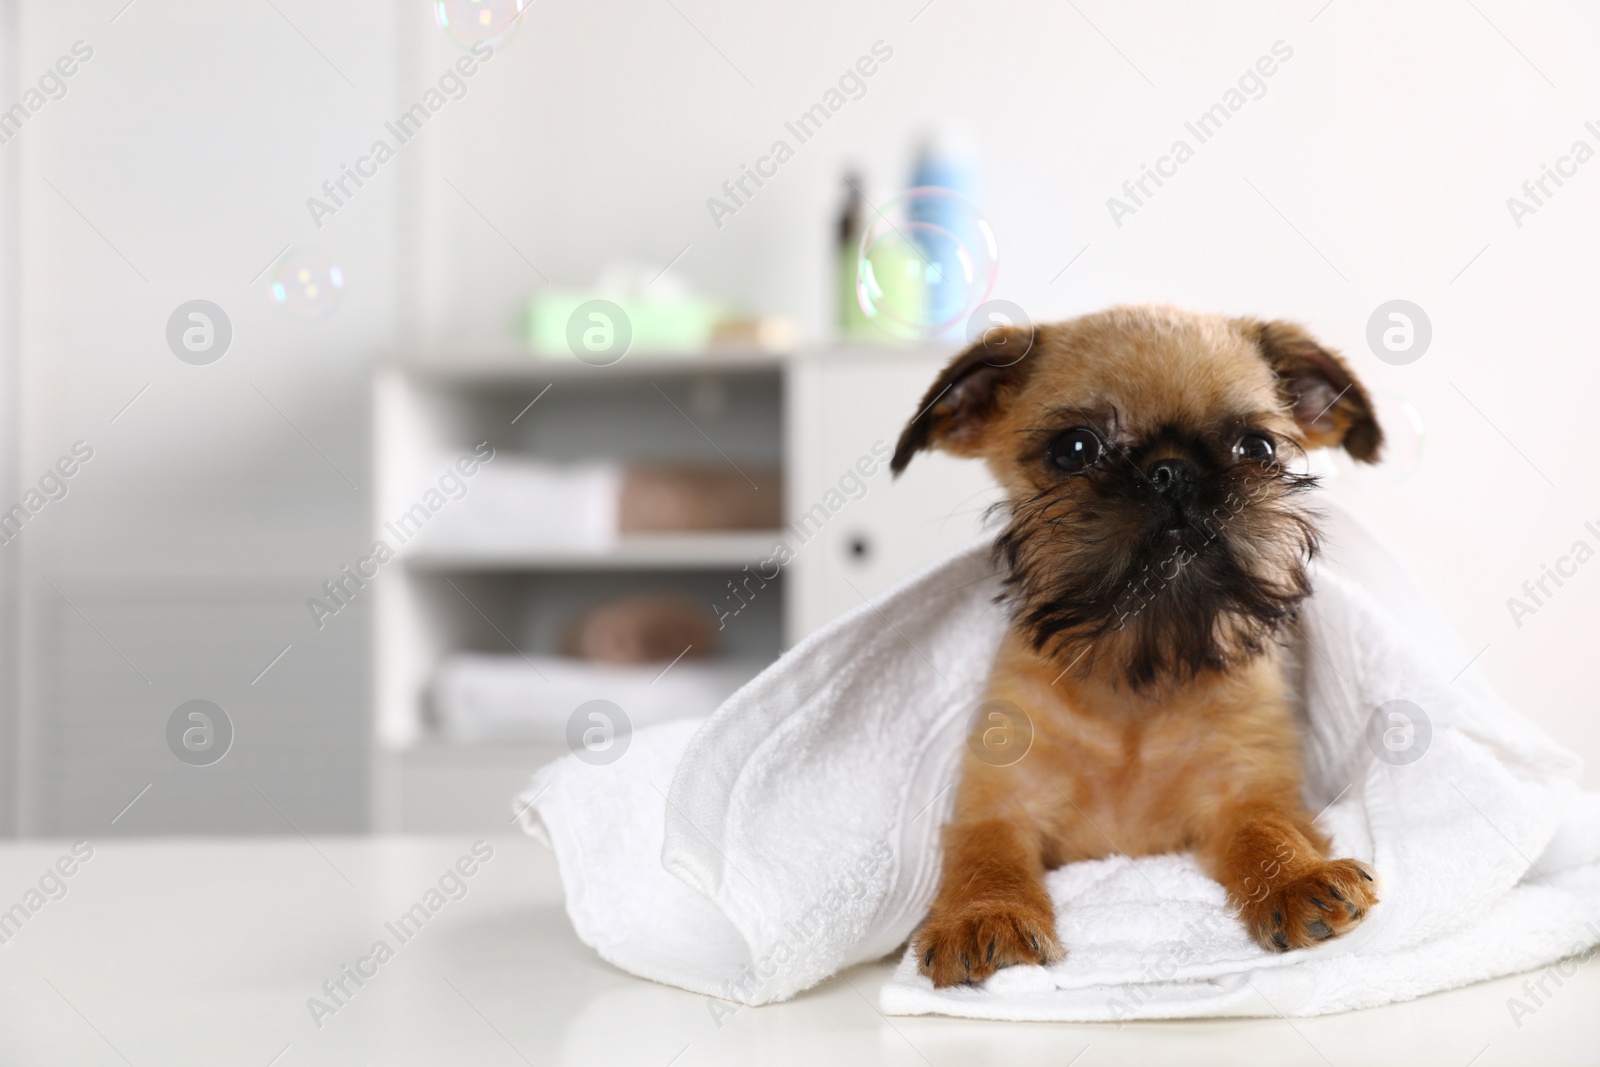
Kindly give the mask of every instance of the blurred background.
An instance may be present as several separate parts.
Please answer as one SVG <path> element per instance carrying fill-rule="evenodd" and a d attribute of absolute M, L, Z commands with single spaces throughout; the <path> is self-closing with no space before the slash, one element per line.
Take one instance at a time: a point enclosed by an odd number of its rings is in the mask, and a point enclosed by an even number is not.
<path fill-rule="evenodd" d="M 805 634 L 977 534 L 994 495 L 981 470 L 926 457 L 893 483 L 882 460 L 941 362 L 987 323 L 1048 320 L 1141 300 L 1299 321 L 1347 356 L 1381 401 L 1391 461 L 1372 473 L 1327 462 L 1327 490 L 1391 544 L 1455 623 L 1469 668 L 1594 766 L 1600 743 L 1590 665 L 1600 608 L 1600 493 L 1587 436 L 1600 383 L 1591 319 L 1600 268 L 1600 103 L 1592 60 L 1600 13 L 1592 4 L 1343 0 L 1219 5 L 930 1 L 772 6 L 693 0 L 618 2 L 200 0 L 0 1 L 0 509 L 0 833 L 10 836 L 504 829 L 511 794 L 543 759 L 673 715 L 700 713 Z"/>

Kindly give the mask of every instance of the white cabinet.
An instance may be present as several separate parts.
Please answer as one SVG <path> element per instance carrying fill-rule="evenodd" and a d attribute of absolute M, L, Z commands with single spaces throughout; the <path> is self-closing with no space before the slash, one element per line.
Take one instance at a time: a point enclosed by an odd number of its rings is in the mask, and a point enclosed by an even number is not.
<path fill-rule="evenodd" d="M 788 603 L 788 626 L 791 642 L 976 537 L 987 508 L 997 499 L 997 488 L 981 463 L 928 452 L 918 454 L 897 480 L 888 469 L 887 457 L 950 353 L 862 348 L 833 350 L 794 360 L 789 367 L 789 525 L 792 530 L 821 503 L 843 499 L 843 505 L 797 553 Z M 856 477 L 864 462 L 877 465 L 871 477 Z"/>
<path fill-rule="evenodd" d="M 373 537 L 394 542 L 395 518 L 411 511 L 452 460 L 488 440 L 501 464 L 516 456 L 579 464 L 592 461 L 687 461 L 782 473 L 785 527 L 777 530 L 621 536 L 605 543 L 548 549 L 497 542 L 490 548 L 412 541 L 374 576 L 374 827 L 380 830 L 504 829 L 510 795 L 520 777 L 565 751 L 561 742 L 453 743 L 441 734 L 429 708 L 430 685 L 441 660 L 454 653 L 485 653 L 532 658 L 555 654 L 560 622 L 600 600 L 644 589 L 674 591 L 703 601 L 710 611 L 740 609 L 719 634 L 722 656 L 769 662 L 801 637 L 974 537 L 996 491 L 980 464 L 922 453 L 897 481 L 887 467 L 893 445 L 950 352 L 856 348 L 773 355 L 632 356 L 607 368 L 538 359 L 520 351 L 486 355 L 441 354 L 388 361 L 378 369 L 373 387 L 376 483 Z M 759 570 L 770 576 L 744 601 L 730 590 Z M 781 541 L 794 552 L 786 567 L 762 568 Z M 428 520 L 441 529 L 458 514 Z"/>

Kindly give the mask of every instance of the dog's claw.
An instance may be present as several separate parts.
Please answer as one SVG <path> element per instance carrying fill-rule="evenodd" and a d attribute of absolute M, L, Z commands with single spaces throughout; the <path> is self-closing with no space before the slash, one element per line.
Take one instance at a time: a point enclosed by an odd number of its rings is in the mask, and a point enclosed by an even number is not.
<path fill-rule="evenodd" d="M 1357 877 L 1361 869 L 1351 860 L 1323 860 L 1315 869 L 1272 887 L 1265 899 L 1248 901 L 1241 907 L 1241 916 L 1259 944 L 1268 951 L 1284 952 L 1313 945 L 1343 935 L 1362 919 L 1378 898 L 1366 880 Z"/>
<path fill-rule="evenodd" d="M 988 911 L 964 910 L 953 916 L 933 911 L 918 936 L 916 958 L 920 961 L 922 973 L 932 980 L 936 989 L 983 982 L 998 970 L 1017 965 L 1045 965 L 1064 955 L 1052 938 L 1048 899 L 1041 893 L 1038 901 L 1017 902 L 1009 909 Z"/>

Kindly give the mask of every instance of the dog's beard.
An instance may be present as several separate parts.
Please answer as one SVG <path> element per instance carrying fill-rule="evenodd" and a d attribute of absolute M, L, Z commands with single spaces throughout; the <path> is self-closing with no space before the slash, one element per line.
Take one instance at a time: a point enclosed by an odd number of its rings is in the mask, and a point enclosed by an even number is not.
<path fill-rule="evenodd" d="M 1309 476 L 1280 473 L 1254 483 L 1247 495 L 1231 493 L 1222 505 L 1186 514 L 1175 532 L 1129 500 L 1071 499 L 1058 491 L 1045 491 L 1010 507 L 1010 521 L 994 547 L 1016 623 L 1037 650 L 1075 674 L 1104 673 L 1136 690 L 1185 681 L 1207 671 L 1227 671 L 1259 654 L 1293 616 L 1310 589 L 1307 566 L 1319 547 L 1313 517 L 1293 499 L 1317 483 Z"/>

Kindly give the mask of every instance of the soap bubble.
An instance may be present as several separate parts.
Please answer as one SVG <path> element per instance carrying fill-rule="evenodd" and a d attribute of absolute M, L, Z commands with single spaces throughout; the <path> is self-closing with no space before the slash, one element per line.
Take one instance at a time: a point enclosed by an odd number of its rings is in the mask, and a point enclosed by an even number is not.
<path fill-rule="evenodd" d="M 302 317 L 317 317 L 330 313 L 340 301 L 344 285 L 343 271 L 324 254 L 314 249 L 296 248 L 286 253 L 275 266 L 270 292 L 273 302 L 290 313 Z"/>
<path fill-rule="evenodd" d="M 434 7 L 436 22 L 458 43 L 467 47 L 486 41 L 492 45 L 502 43 L 514 32 L 531 0 L 435 0 Z"/>
<path fill-rule="evenodd" d="M 862 311 L 884 332 L 901 339 L 932 339 L 963 322 L 993 289 L 998 265 L 997 243 L 990 223 L 970 200 L 951 190 L 932 186 L 914 188 L 880 206 L 864 229 L 858 251 L 856 290 Z"/>

